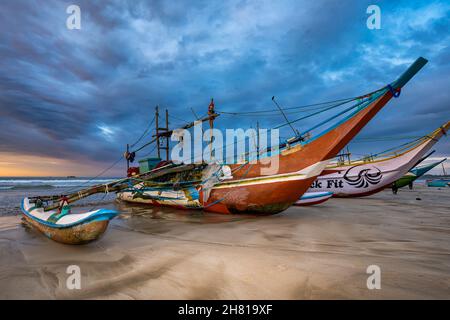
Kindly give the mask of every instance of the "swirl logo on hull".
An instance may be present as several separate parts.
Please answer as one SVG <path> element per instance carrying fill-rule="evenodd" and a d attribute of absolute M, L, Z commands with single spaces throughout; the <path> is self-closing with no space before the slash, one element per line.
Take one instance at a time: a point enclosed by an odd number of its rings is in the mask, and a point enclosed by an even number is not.
<path fill-rule="evenodd" d="M 382 175 L 381 170 L 374 166 L 371 168 L 366 168 L 359 171 L 357 175 L 351 175 L 358 169 L 353 169 L 359 166 L 353 166 L 346 171 L 343 177 L 346 182 L 350 185 L 354 186 L 356 188 L 366 188 L 370 185 L 375 185 L 379 183 L 382 179 Z"/>

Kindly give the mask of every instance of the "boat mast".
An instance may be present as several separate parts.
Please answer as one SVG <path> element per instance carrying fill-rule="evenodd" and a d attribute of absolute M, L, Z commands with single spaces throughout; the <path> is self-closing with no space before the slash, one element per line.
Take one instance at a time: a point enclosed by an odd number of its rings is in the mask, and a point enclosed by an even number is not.
<path fill-rule="evenodd" d="M 257 159 L 261 158 L 260 157 L 260 140 L 259 127 L 259 123 L 257 120 L 256 125 L 256 134 L 257 132 L 256 143 Z"/>
<path fill-rule="evenodd" d="M 166 152 L 166 161 L 169 161 L 169 137 L 166 137 L 166 148 L 165 146 Z M 169 129 L 169 122 L 168 117 L 169 117 L 168 113 L 168 109 L 166 109 L 166 131 L 170 130 Z"/>
<path fill-rule="evenodd" d="M 160 157 L 160 148 L 159 131 L 159 106 L 156 106 L 155 109 L 155 119 L 156 135 L 157 151 L 157 155 L 159 159 Z"/>
<path fill-rule="evenodd" d="M 128 156 L 126 158 L 127 162 L 127 173 L 128 171 L 130 166 L 129 163 L 130 162 Z M 129 144 L 127 144 L 126 147 L 126 154 L 128 155 L 129 153 Z"/>
<path fill-rule="evenodd" d="M 165 122 L 165 127 L 159 127 L 159 106 L 156 106 L 155 111 L 155 118 L 156 134 L 153 136 L 156 137 L 157 148 L 157 152 L 158 158 L 161 158 L 161 150 L 165 150 L 166 156 L 166 161 L 169 161 L 169 139 L 170 135 L 166 134 L 169 132 L 169 118 L 168 109 L 166 109 L 165 114 L 166 117 Z M 161 146 L 160 136 L 161 137 L 165 139 L 165 146 Z"/>
<path fill-rule="evenodd" d="M 347 151 L 346 156 L 347 154 L 348 163 L 351 164 L 351 162 L 350 153 L 349 148 L 347 144 Z"/>
<path fill-rule="evenodd" d="M 208 111 L 210 130 L 210 161 L 212 161 L 213 156 L 212 145 L 213 135 L 214 121 L 215 117 L 212 116 L 215 115 L 214 105 L 214 101 L 212 97 L 211 100 L 209 107 L 208 105 Z"/>

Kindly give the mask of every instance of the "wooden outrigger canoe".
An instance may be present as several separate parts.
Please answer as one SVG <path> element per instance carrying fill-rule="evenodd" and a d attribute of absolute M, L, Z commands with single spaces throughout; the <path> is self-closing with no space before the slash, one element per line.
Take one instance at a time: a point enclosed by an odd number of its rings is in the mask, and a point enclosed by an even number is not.
<path fill-rule="evenodd" d="M 450 122 L 448 122 L 430 134 L 423 137 L 403 147 L 402 149 L 395 152 L 391 152 L 384 157 L 375 158 L 352 161 L 346 164 L 330 164 L 312 185 L 309 191 L 328 191 L 333 192 L 333 197 L 356 197 L 367 196 L 381 191 L 385 188 L 390 187 L 397 180 L 407 173 L 432 147 L 446 132 L 450 127 Z"/>
<path fill-rule="evenodd" d="M 296 206 L 307 206 L 316 205 L 324 202 L 328 200 L 332 197 L 333 193 L 331 192 L 307 192 L 302 195 L 300 199 L 293 204 Z"/>
<path fill-rule="evenodd" d="M 327 165 L 338 153 L 386 104 L 428 61 L 423 58 L 419 58 L 395 81 L 366 98 L 366 104 L 362 105 L 343 120 L 320 134 L 305 141 L 301 139 L 299 143 L 289 145 L 276 154 L 266 154 L 256 161 L 252 163 L 224 165 L 212 174 L 206 172 L 212 170 L 211 166 L 207 166 L 199 171 L 200 182 L 194 182 L 183 184 L 177 183 L 169 184 L 157 180 L 153 185 L 143 182 L 134 185 L 127 189 L 123 189 L 118 192 L 118 198 L 126 201 L 186 208 L 194 208 L 219 213 L 250 213 L 273 214 L 283 211 L 296 202 L 307 190 Z M 266 173 L 268 162 L 279 164 L 277 172 L 270 174 Z M 210 184 L 205 183 L 213 174 L 218 178 Z M 181 181 L 185 180 L 181 174 L 180 177 L 176 177 L 171 181 Z"/>
<path fill-rule="evenodd" d="M 57 209 L 45 211 L 43 207 L 37 207 L 35 203 L 31 202 L 29 198 L 24 198 L 22 202 L 21 207 L 25 221 L 30 225 L 54 241 L 66 244 L 84 244 L 96 240 L 104 233 L 107 228 L 109 221 L 117 215 L 117 211 L 105 209 L 100 209 L 83 213 L 71 213 L 63 214 Z"/>

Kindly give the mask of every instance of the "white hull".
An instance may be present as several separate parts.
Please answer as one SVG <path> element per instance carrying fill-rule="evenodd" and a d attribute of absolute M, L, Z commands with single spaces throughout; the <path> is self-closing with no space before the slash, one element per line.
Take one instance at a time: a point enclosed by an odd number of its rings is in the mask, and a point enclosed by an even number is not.
<path fill-rule="evenodd" d="M 442 131 L 435 134 L 433 139 L 429 139 L 402 154 L 389 158 L 364 162 L 354 162 L 349 165 L 335 166 L 330 166 L 325 169 L 336 172 L 319 176 L 307 192 L 323 192 L 327 191 L 332 192 L 334 197 L 356 197 L 369 195 L 378 192 L 387 187 L 391 187 L 391 184 L 403 176 L 426 154 L 442 135 Z"/>

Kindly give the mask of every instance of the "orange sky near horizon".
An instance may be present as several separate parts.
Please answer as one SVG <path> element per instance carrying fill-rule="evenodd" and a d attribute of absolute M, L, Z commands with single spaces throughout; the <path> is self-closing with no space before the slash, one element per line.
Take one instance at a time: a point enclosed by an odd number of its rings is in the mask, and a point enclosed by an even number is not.
<path fill-rule="evenodd" d="M 105 169 L 105 163 L 95 163 L 97 162 L 82 163 L 78 160 L 71 160 L 40 156 L 24 155 L 13 153 L 0 153 L 0 177 L 32 177 L 53 176 L 57 177 L 74 175 L 75 176 L 95 176 Z M 120 163 L 115 169 L 116 175 L 121 172 Z M 114 176 L 114 170 L 105 174 L 105 176 Z M 126 168 L 122 168 L 125 175 Z"/>

